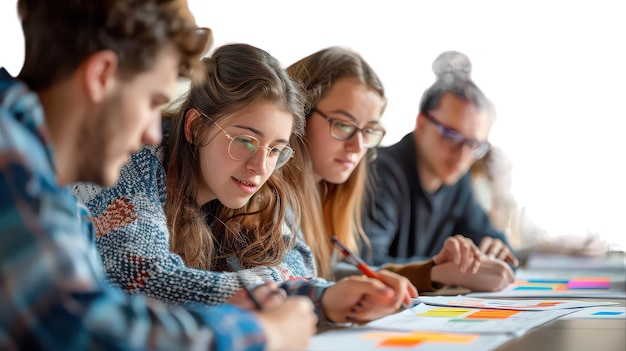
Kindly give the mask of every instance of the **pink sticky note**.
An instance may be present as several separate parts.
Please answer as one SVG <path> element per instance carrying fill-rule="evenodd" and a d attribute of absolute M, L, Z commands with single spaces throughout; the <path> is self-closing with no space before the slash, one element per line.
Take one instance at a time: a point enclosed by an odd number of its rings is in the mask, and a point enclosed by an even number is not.
<path fill-rule="evenodd" d="M 591 279 L 573 279 L 568 282 L 568 289 L 610 289 L 610 279 Z"/>

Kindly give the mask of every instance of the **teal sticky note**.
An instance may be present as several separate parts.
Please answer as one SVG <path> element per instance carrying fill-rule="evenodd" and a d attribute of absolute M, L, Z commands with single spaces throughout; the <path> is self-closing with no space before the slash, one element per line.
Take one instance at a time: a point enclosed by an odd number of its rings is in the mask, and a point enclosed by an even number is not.
<path fill-rule="evenodd" d="M 599 316 L 612 316 L 624 314 L 624 312 L 614 311 L 600 311 L 592 314 L 592 315 Z"/>

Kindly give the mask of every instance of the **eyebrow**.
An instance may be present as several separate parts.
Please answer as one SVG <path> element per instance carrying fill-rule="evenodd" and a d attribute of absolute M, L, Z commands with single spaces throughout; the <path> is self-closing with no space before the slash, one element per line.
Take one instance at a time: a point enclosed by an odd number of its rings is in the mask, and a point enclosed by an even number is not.
<path fill-rule="evenodd" d="M 355 121 L 357 119 L 348 112 L 344 110 L 332 110 L 334 111 L 330 111 L 330 113 L 339 114 L 341 114 Z"/>
<path fill-rule="evenodd" d="M 232 125 L 232 127 L 234 127 L 242 129 L 247 130 L 260 137 L 263 138 L 265 137 L 264 133 L 263 133 L 259 130 L 258 129 L 247 126 L 239 125 Z M 289 141 L 285 139 L 278 139 L 273 142 L 289 143 Z"/>

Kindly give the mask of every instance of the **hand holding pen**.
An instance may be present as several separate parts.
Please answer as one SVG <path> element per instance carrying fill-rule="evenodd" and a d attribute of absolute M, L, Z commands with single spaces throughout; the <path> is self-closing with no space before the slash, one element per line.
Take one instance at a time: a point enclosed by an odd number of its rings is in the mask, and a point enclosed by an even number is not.
<path fill-rule="evenodd" d="M 358 257 L 352 253 L 343 244 L 333 237 L 332 241 L 346 257 L 349 261 L 356 265 L 367 277 L 359 276 L 350 276 L 339 281 L 325 292 L 322 302 L 327 316 L 332 320 L 338 322 L 348 321 L 359 322 L 375 319 L 396 312 L 400 306 L 410 307 L 411 297 L 417 297 L 417 290 L 406 278 L 394 273 L 384 270 L 377 272 L 373 270 Z"/>

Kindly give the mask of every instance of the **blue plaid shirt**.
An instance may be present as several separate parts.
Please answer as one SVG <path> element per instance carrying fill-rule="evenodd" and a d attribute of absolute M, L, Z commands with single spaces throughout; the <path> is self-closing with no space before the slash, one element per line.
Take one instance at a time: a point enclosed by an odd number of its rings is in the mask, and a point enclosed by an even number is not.
<path fill-rule="evenodd" d="M 0 68 L 0 349 L 48 350 L 139 350 L 152 349 L 175 350 L 189 349 L 236 350 L 262 350 L 266 341 L 257 320 L 252 313 L 227 305 L 210 308 L 198 306 L 174 307 L 140 296 L 129 296 L 105 282 L 102 265 L 95 249 L 93 228 L 86 219 L 89 213 L 80 206 L 68 188 L 58 186 L 55 179 L 55 162 L 38 97 L 22 83 L 13 79 L 4 69 Z M 304 288 L 296 284 L 291 289 Z"/>

